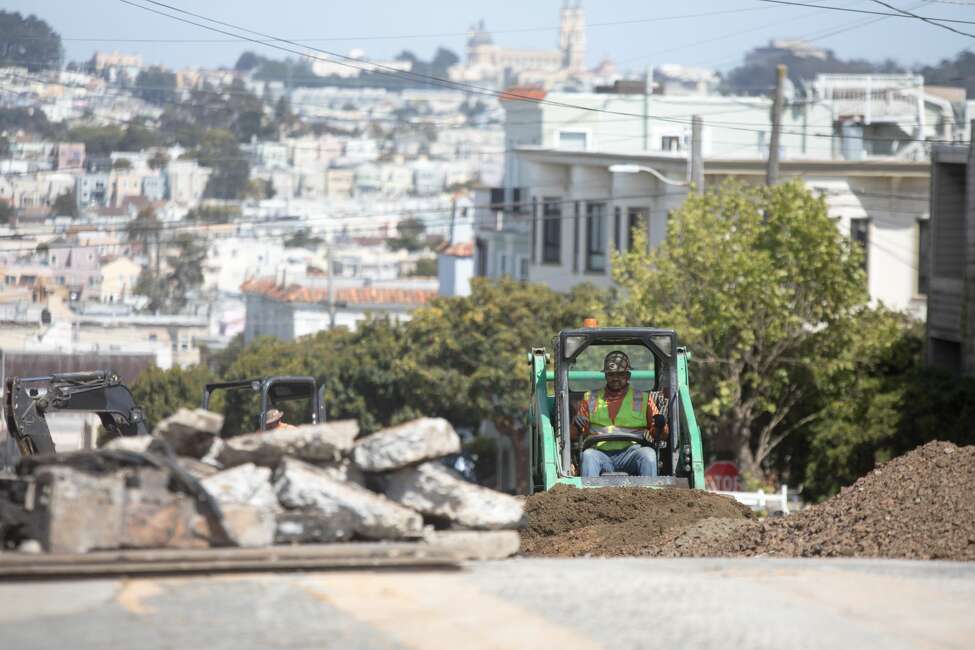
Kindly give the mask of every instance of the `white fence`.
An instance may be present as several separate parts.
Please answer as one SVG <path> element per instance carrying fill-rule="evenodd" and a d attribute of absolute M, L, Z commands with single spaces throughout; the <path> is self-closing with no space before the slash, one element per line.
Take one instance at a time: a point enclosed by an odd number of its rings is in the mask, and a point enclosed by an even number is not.
<path fill-rule="evenodd" d="M 788 487 L 783 485 L 780 492 L 766 493 L 762 490 L 755 492 L 721 491 L 714 491 L 714 493 L 731 497 L 744 505 L 757 510 L 765 510 L 774 509 L 780 511 L 784 514 L 790 514 L 790 508 L 788 498 Z"/>

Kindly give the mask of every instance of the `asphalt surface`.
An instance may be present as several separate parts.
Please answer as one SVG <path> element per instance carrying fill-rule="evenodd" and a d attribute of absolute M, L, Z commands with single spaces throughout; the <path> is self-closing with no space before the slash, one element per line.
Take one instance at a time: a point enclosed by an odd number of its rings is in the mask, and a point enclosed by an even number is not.
<path fill-rule="evenodd" d="M 515 650 L 519 648 L 761 648 L 799 650 L 806 648 L 972 648 L 975 637 L 975 564 L 940 562 L 739 559 L 729 560 L 569 559 L 516 559 L 502 562 L 472 563 L 459 570 L 352 571 L 17 582 L 0 582 L 0 648 L 23 649 L 104 648 L 240 650 L 244 648 L 455 648 Z"/>

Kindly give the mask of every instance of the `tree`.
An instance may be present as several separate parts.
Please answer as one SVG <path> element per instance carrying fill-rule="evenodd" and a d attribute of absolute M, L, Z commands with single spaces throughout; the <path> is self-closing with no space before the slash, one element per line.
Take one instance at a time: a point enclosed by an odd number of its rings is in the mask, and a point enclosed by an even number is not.
<path fill-rule="evenodd" d="M 437 257 L 426 257 L 418 260 L 415 268 L 410 274 L 411 276 L 424 277 L 436 277 L 438 273 Z"/>
<path fill-rule="evenodd" d="M 713 432 L 713 449 L 733 455 L 745 470 L 760 476 L 763 462 L 789 435 L 825 415 L 822 410 L 806 409 L 818 390 L 850 363 L 849 350 L 868 302 L 860 251 L 830 221 L 824 199 L 813 197 L 798 180 L 770 188 L 728 184 L 702 195 L 692 194 L 671 217 L 666 240 L 649 255 L 644 254 L 647 238 L 639 228 L 631 252 L 614 257 L 613 275 L 622 290 L 611 314 L 617 323 L 673 327 L 691 349 L 696 399 L 704 429 Z"/>
<path fill-rule="evenodd" d="M 975 380 L 948 375 L 922 366 L 921 359 L 923 328 L 919 323 L 909 321 L 902 315 L 876 310 L 862 323 L 861 336 L 854 339 L 853 363 L 823 389 L 820 399 L 827 405 L 829 416 L 814 422 L 803 449 L 790 449 L 783 461 L 794 461 L 793 473 L 803 480 L 804 496 L 810 500 L 828 497 L 873 469 L 877 465 L 933 440 L 949 441 L 961 445 L 975 444 Z"/>
<path fill-rule="evenodd" d="M 130 124 L 125 130 L 117 145 L 118 150 L 136 152 L 165 144 L 160 132 L 135 124 Z"/>
<path fill-rule="evenodd" d="M 967 49 L 962 51 L 953 59 L 944 59 L 934 66 L 925 66 L 919 71 L 924 77 L 926 84 L 934 85 L 961 86 L 965 88 L 969 97 L 975 96 L 975 77 L 970 73 L 975 67 L 975 53 Z"/>
<path fill-rule="evenodd" d="M 163 68 L 154 66 L 140 71 L 135 81 L 135 94 L 147 102 L 159 105 L 165 105 L 176 101 L 177 78 L 176 74 Z"/>
<path fill-rule="evenodd" d="M 132 169 L 132 164 L 130 160 L 126 158 L 119 158 L 114 161 L 112 165 L 112 169 L 116 171 L 124 171 Z"/>
<path fill-rule="evenodd" d="M 15 210 L 7 201 L 0 201 L 0 225 L 8 225 L 15 215 Z"/>
<path fill-rule="evenodd" d="M 78 214 L 77 203 L 74 190 L 68 190 L 56 197 L 51 207 L 51 214 L 54 216 L 67 216 L 73 218 L 77 218 Z"/>
<path fill-rule="evenodd" d="M 425 245 L 423 238 L 426 231 L 425 224 L 421 220 L 411 217 L 400 221 L 397 225 L 397 229 L 398 237 L 389 239 L 387 243 L 388 247 L 392 250 L 404 249 L 408 251 L 414 251 L 421 250 Z"/>
<path fill-rule="evenodd" d="M 174 252 L 165 259 L 170 269 L 167 279 L 169 291 L 168 296 L 168 309 L 177 313 L 186 307 L 190 293 L 199 289 L 204 282 L 203 267 L 206 257 L 206 246 L 198 238 L 188 233 L 180 233 L 173 242 Z"/>
<path fill-rule="evenodd" d="M 81 126 L 73 128 L 67 134 L 68 141 L 85 143 L 86 153 L 89 157 L 107 157 L 112 152 L 120 149 L 120 144 L 125 136 L 125 132 L 121 127 L 114 125 L 107 126 Z"/>
<path fill-rule="evenodd" d="M 448 75 L 448 70 L 461 61 L 455 52 L 439 46 L 431 62 L 431 66 L 433 75 L 444 78 Z"/>
<path fill-rule="evenodd" d="M 246 51 L 241 54 L 236 63 L 234 69 L 239 72 L 250 72 L 259 66 L 264 59 L 252 51 Z"/>
<path fill-rule="evenodd" d="M 52 29 L 48 23 L 32 15 L 25 17 L 18 12 L 0 11 L 0 33 L 3 41 L 0 50 L 0 67 L 25 67 L 32 72 L 49 69 L 59 69 L 63 63 L 64 53 L 60 35 Z"/>
<path fill-rule="evenodd" d="M 148 161 L 149 168 L 153 170 L 159 170 L 164 168 L 168 165 L 170 158 L 165 152 L 157 151 L 153 155 Z"/>
<path fill-rule="evenodd" d="M 240 148 L 237 139 L 231 132 L 221 129 L 211 129 L 204 135 L 200 144 L 193 154 L 200 164 L 213 169 L 205 190 L 205 197 L 229 200 L 238 200 L 243 198 L 248 188 L 250 173 L 250 164 Z"/>
<path fill-rule="evenodd" d="M 141 373 L 129 387 L 135 401 L 142 409 L 150 429 L 155 425 L 181 408 L 199 408 L 205 384 L 214 379 L 205 366 L 198 365 L 185 369 L 177 366 L 164 371 L 153 365 Z"/>
<path fill-rule="evenodd" d="M 317 249 L 324 241 L 321 237 L 312 237 L 307 227 L 296 232 L 284 242 L 285 248 L 300 248 Z"/>
<path fill-rule="evenodd" d="M 0 111 L 0 133 L 7 133 L 11 134 L 21 131 L 38 135 L 44 137 L 53 137 L 57 132 L 57 127 L 48 120 L 42 108 L 32 107 L 30 108 L 5 108 Z M 9 151 L 9 141 L 7 145 Z"/>

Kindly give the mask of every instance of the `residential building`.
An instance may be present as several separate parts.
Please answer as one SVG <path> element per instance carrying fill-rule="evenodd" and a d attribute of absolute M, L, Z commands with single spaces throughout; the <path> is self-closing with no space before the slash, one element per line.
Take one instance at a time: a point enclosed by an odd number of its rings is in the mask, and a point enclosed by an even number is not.
<path fill-rule="evenodd" d="M 506 218 L 528 231 L 528 279 L 564 291 L 584 281 L 606 287 L 612 284 L 611 252 L 630 250 L 634 227 L 645 228 L 650 247 L 657 246 L 666 236 L 669 213 L 683 204 L 688 188 L 666 184 L 650 173 L 613 173 L 610 168 L 622 164 L 651 168 L 666 178 L 684 181 L 687 173 L 687 159 L 661 155 L 641 156 L 526 148 L 516 151 L 525 214 Z M 918 271 L 917 256 L 928 213 L 928 162 L 889 159 L 885 161 L 784 160 L 780 166 L 783 179 L 801 177 L 812 192 L 825 195 L 830 215 L 841 229 L 865 247 L 868 288 L 874 301 L 924 318 L 923 274 Z M 764 160 L 704 159 L 705 187 L 714 187 L 729 179 L 750 183 L 764 183 L 766 170 Z M 489 227 L 479 226 L 478 232 L 488 264 L 497 254 L 500 237 Z M 514 235 L 510 226 L 501 233 Z"/>
<path fill-rule="evenodd" d="M 85 159 L 85 147 L 84 143 L 59 143 L 57 147 L 57 154 L 55 169 L 59 171 L 77 171 L 82 169 Z"/>
<path fill-rule="evenodd" d="M 327 197 L 331 199 L 347 198 L 352 196 L 355 183 L 355 169 L 347 167 L 331 167 L 325 173 L 325 184 Z"/>
<path fill-rule="evenodd" d="M 928 365 L 966 376 L 975 376 L 975 266 L 975 143 L 967 147 L 942 145 L 932 150 L 931 198 L 931 223 L 926 254 L 918 263 L 926 273 L 926 287 L 928 291 L 925 356 Z"/>
<path fill-rule="evenodd" d="M 91 173 L 78 176 L 76 180 L 75 191 L 76 201 L 78 208 L 85 209 L 99 206 L 104 207 L 110 205 L 112 194 L 110 176 L 105 173 Z"/>
<path fill-rule="evenodd" d="M 474 276 L 474 242 L 452 244 L 439 253 L 437 259 L 437 266 L 439 289 L 439 294 L 443 296 L 469 296 L 471 292 L 470 282 Z"/>
<path fill-rule="evenodd" d="M 120 257 L 113 260 L 105 262 L 101 267 L 100 301 L 104 303 L 122 303 L 132 295 L 143 267 L 126 257 Z"/>
<path fill-rule="evenodd" d="M 246 302 L 245 343 L 259 336 L 270 336 L 289 341 L 337 326 L 355 328 L 357 323 L 371 316 L 386 316 L 400 321 L 409 319 L 412 311 L 428 302 L 436 296 L 436 290 L 375 286 L 338 286 L 333 291 L 334 304 L 330 307 L 327 286 L 304 286 L 296 284 L 281 284 L 274 278 L 262 278 L 246 281 L 241 288 Z"/>
<path fill-rule="evenodd" d="M 235 295 L 240 293 L 242 284 L 247 280 L 273 272 L 285 260 L 286 252 L 282 240 L 236 237 L 221 237 L 210 240 L 204 267 L 204 288 L 208 290 L 214 289 L 224 294 Z"/>
<path fill-rule="evenodd" d="M 165 171 L 166 183 L 169 200 L 182 205 L 195 206 L 202 198 L 212 171 L 208 168 L 202 167 L 195 161 L 189 160 L 175 160 L 169 162 Z"/>
<path fill-rule="evenodd" d="M 50 243 L 47 262 L 56 285 L 67 289 L 69 300 L 74 302 L 90 298 L 98 299 L 101 279 L 101 263 L 97 250 L 93 247 L 83 246 L 62 240 L 56 240 Z"/>

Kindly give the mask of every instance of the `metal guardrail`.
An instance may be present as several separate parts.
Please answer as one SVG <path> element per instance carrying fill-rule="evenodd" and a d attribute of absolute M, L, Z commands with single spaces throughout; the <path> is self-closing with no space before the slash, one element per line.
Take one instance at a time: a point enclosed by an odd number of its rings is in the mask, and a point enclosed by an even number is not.
<path fill-rule="evenodd" d="M 790 514 L 790 509 L 788 495 L 788 487 L 784 484 L 779 492 L 767 493 L 761 490 L 754 492 L 716 491 L 713 493 L 731 497 L 743 504 L 754 509 L 763 510 L 768 509 L 770 505 L 775 507 L 784 514 Z"/>

